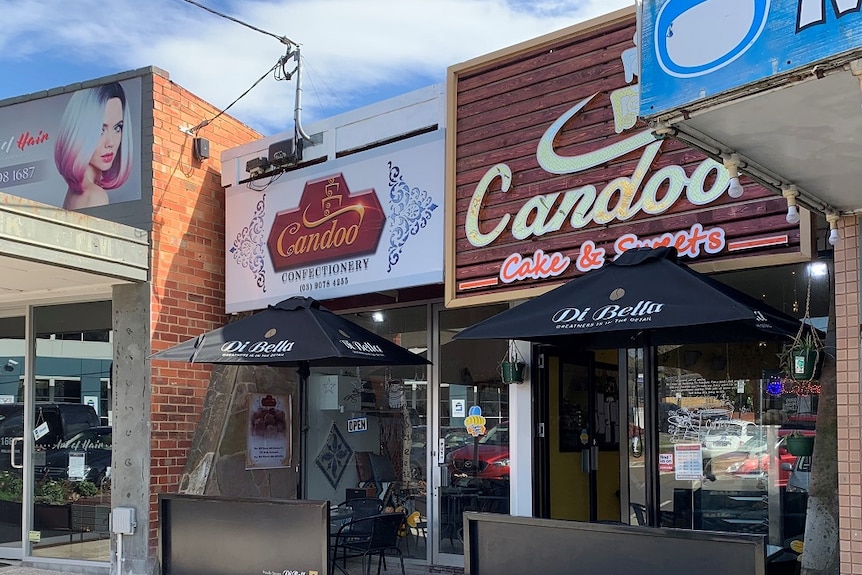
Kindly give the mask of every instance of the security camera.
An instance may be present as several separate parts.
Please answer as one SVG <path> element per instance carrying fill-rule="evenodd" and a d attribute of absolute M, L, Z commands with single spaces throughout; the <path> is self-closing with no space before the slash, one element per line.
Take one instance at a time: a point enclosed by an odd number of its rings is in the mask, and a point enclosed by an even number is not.
<path fill-rule="evenodd" d="M 7 363 L 13 366 L 18 365 L 19 362 L 13 359 L 9 359 L 8 358 Z"/>

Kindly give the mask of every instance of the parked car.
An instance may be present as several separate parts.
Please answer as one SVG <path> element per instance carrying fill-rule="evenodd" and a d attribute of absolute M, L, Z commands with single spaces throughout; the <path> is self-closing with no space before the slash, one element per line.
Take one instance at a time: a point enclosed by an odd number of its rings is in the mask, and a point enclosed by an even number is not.
<path fill-rule="evenodd" d="M 782 423 L 778 431 L 779 436 L 789 435 L 792 433 L 797 433 L 808 436 L 814 436 L 816 433 L 817 413 L 798 413 L 788 417 L 784 423 Z"/>
<path fill-rule="evenodd" d="M 79 479 L 92 481 L 98 486 L 102 487 L 109 478 L 112 459 L 112 427 L 106 426 L 96 426 L 84 430 L 75 435 L 55 449 L 49 449 L 46 454 L 46 461 L 44 467 L 37 467 L 35 471 L 38 479 Z M 78 477 L 70 477 L 70 454 L 83 454 L 84 458 L 83 473 Z"/>
<path fill-rule="evenodd" d="M 811 456 L 799 456 L 789 469 L 789 478 L 787 484 L 787 492 L 807 493 L 809 488 L 810 475 L 811 469 Z"/>
<path fill-rule="evenodd" d="M 510 472 L 508 421 L 504 421 L 493 427 L 483 436 L 479 440 L 478 444 L 469 443 L 451 452 L 447 458 L 448 466 L 452 477 L 473 477 L 485 479 L 508 480 Z M 474 465 L 474 448 L 476 455 L 476 465 Z"/>
<path fill-rule="evenodd" d="M 741 446 L 738 450 L 720 455 L 714 458 L 712 465 L 712 473 L 728 473 L 737 478 L 748 478 L 763 479 L 768 478 L 771 459 L 777 456 L 778 475 L 777 486 L 782 487 L 787 487 L 792 468 L 796 461 L 797 457 L 791 454 L 786 447 L 784 438 L 780 438 L 771 450 L 767 444 L 765 437 L 755 436 Z"/>
<path fill-rule="evenodd" d="M 85 404 L 67 403 L 36 403 L 35 408 L 35 428 L 39 433 L 36 442 L 36 459 L 45 451 L 58 448 L 67 440 L 82 431 L 99 425 L 100 421 L 93 407 Z M 0 404 L 0 470 L 12 470 L 12 461 L 11 452 L 14 444 L 16 465 L 23 463 L 24 411 L 24 403 L 11 403 L 9 404 Z"/>
<path fill-rule="evenodd" d="M 427 450 L 427 429 L 425 425 L 418 425 L 412 427 L 410 457 L 410 471 L 412 479 L 421 480 L 427 479 L 425 473 Z M 454 450 L 472 442 L 473 438 L 469 434 L 464 427 L 448 428 L 440 428 L 440 434 L 443 439 L 444 451 L 444 458 Z"/>
<path fill-rule="evenodd" d="M 734 419 L 720 421 L 713 424 L 703 436 L 702 443 L 702 453 L 704 459 L 710 459 L 722 454 L 739 450 L 742 446 L 758 433 L 758 426 L 746 420 Z"/>

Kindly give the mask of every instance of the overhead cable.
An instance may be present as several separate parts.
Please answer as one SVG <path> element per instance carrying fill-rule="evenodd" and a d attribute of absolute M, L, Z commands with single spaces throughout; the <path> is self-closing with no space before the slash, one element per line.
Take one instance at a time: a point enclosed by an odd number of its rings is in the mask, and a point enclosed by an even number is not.
<path fill-rule="evenodd" d="M 217 11 L 199 3 L 194 0 L 183 0 L 186 2 L 200 8 L 213 14 L 234 22 L 258 32 L 272 37 L 287 45 L 299 46 L 299 44 L 284 36 L 280 36 L 254 26 L 243 21 Z"/>

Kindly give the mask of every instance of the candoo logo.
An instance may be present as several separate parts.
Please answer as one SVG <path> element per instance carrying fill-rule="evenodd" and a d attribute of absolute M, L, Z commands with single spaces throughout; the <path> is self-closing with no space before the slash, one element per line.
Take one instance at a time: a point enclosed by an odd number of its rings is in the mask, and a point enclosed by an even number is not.
<path fill-rule="evenodd" d="M 281 271 L 304 265 L 375 252 L 386 219 L 374 189 L 351 194 L 343 175 L 339 173 L 319 180 L 306 182 L 299 204 L 295 209 L 276 213 L 269 235 L 267 245 L 274 270 Z"/>

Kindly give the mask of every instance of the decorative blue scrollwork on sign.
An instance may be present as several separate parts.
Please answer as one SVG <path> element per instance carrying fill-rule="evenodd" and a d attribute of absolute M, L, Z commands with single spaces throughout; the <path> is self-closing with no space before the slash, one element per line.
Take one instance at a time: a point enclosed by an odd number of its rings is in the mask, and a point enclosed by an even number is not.
<path fill-rule="evenodd" d="M 247 269 L 254 274 L 257 286 L 266 292 L 266 280 L 264 267 L 266 246 L 266 240 L 263 221 L 265 213 L 265 193 L 258 202 L 253 216 L 250 223 L 237 234 L 232 246 L 229 250 L 237 264 Z"/>
<path fill-rule="evenodd" d="M 417 234 L 421 229 L 426 227 L 434 210 L 438 207 L 427 192 L 416 187 L 411 188 L 404 180 L 399 167 L 389 162 L 389 174 L 390 196 L 389 207 L 391 224 L 388 273 L 398 263 L 403 247 L 409 238 Z"/>

